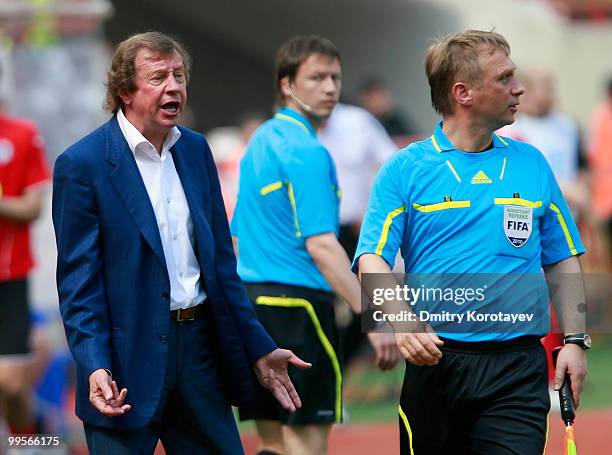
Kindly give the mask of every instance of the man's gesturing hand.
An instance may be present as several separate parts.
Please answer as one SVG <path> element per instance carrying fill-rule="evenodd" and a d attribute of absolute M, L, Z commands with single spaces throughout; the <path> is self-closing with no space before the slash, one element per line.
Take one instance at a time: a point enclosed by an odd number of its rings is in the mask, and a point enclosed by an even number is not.
<path fill-rule="evenodd" d="M 104 415 L 109 417 L 122 415 L 130 410 L 131 406 L 127 404 L 123 404 L 127 394 L 127 389 L 123 388 L 119 393 L 116 383 L 105 369 L 97 369 L 89 377 L 89 401 L 98 411 Z"/>
<path fill-rule="evenodd" d="M 269 390 L 283 407 L 287 411 L 292 412 L 301 407 L 301 401 L 288 375 L 287 367 L 290 364 L 298 368 L 310 368 L 311 364 L 303 361 L 290 351 L 278 348 L 257 360 L 254 367 L 257 378 L 262 385 Z"/>
<path fill-rule="evenodd" d="M 384 371 L 393 369 L 400 358 L 400 354 L 397 347 L 394 333 L 376 332 L 369 332 L 367 336 L 375 353 L 375 364 L 380 370 Z"/>

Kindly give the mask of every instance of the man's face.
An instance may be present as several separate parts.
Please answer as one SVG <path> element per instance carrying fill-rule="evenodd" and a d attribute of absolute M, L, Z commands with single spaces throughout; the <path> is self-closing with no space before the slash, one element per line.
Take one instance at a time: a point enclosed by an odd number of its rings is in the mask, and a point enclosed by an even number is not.
<path fill-rule="evenodd" d="M 498 49 L 492 54 L 487 50 L 481 51 L 478 59 L 481 70 L 481 85 L 472 87 L 473 104 L 472 111 L 476 120 L 486 124 L 493 130 L 513 123 L 519 102 L 519 98 L 524 92 L 524 88 L 517 79 L 515 75 L 516 67 L 508 55 Z"/>
<path fill-rule="evenodd" d="M 165 55 L 143 48 L 137 52 L 134 63 L 135 71 L 136 90 L 132 93 L 122 95 L 124 113 L 128 119 L 147 139 L 151 140 L 150 136 L 158 140 L 161 134 L 162 140 L 171 128 L 177 125 L 187 101 L 186 84 L 186 77 L 181 56 L 175 51 L 171 54 Z"/>
<path fill-rule="evenodd" d="M 282 89 L 287 101 L 287 106 L 292 107 L 307 116 L 311 116 L 318 120 L 322 120 L 330 116 L 332 111 L 339 99 L 341 88 L 341 66 L 338 60 L 322 54 L 315 53 L 310 55 L 300 66 L 294 79 L 283 81 Z M 296 101 L 291 95 L 291 91 L 301 102 Z"/>

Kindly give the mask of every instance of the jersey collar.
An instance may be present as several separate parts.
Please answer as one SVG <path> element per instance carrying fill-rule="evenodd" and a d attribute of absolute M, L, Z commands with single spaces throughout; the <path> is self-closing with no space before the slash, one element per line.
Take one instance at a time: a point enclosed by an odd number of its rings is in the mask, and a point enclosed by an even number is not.
<path fill-rule="evenodd" d="M 283 107 L 275 114 L 274 118 L 291 123 L 299 126 L 308 133 L 314 137 L 316 137 L 316 133 L 313 127 L 307 119 L 302 115 L 296 111 L 287 107 Z"/>
<path fill-rule="evenodd" d="M 445 152 L 454 150 L 458 150 L 453 145 L 444 133 L 442 127 L 442 120 L 437 125 L 431 138 L 434 148 L 439 152 Z M 493 141 L 493 148 L 504 148 L 508 146 L 508 142 L 497 134 L 493 133 L 492 137 Z"/>

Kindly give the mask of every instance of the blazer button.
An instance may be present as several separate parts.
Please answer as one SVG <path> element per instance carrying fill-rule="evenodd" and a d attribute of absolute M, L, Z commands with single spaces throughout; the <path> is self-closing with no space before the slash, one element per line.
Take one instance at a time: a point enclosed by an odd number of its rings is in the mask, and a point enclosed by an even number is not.
<path fill-rule="evenodd" d="M 167 292 L 162 292 L 161 297 L 162 300 L 168 300 L 169 298 L 169 293 Z"/>
<path fill-rule="evenodd" d="M 165 335 L 161 335 L 160 338 L 160 339 L 162 343 L 166 343 L 168 339 L 169 338 Z"/>

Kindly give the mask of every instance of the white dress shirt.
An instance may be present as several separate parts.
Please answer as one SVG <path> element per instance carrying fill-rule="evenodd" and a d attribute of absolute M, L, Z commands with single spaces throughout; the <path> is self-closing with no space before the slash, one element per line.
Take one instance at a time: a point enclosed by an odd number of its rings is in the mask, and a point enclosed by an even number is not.
<path fill-rule="evenodd" d="M 181 134 L 177 127 L 172 127 L 163 144 L 160 156 L 152 144 L 132 125 L 120 109 L 117 116 L 120 128 L 134 156 L 155 214 L 170 279 L 170 310 L 193 307 L 205 301 L 206 294 L 201 284 L 201 270 L 193 249 L 194 239 L 193 225 L 184 191 L 175 167 L 170 149 L 178 140 Z"/>
<path fill-rule="evenodd" d="M 371 187 L 380 165 L 396 152 L 397 148 L 379 122 L 366 110 L 356 106 L 338 103 L 332 112 L 331 116 L 319 130 L 318 137 L 321 142 L 328 150 L 336 165 L 339 185 L 342 191 L 342 196 L 340 208 L 340 222 L 344 225 L 361 221 L 365 211 Z"/>

